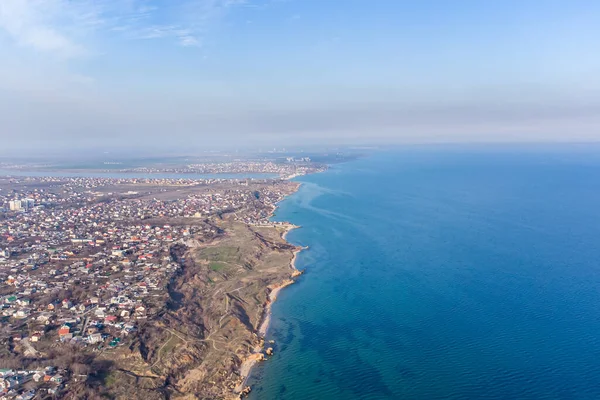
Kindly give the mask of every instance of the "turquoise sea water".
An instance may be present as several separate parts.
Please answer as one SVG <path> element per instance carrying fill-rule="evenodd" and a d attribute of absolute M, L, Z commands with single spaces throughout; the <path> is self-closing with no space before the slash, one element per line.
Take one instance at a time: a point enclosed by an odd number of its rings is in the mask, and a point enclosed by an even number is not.
<path fill-rule="evenodd" d="M 600 399 L 600 158 L 591 151 L 572 153 L 567 150 L 420 150 L 380 154 L 333 168 L 325 173 L 302 177 L 302 189 L 282 203 L 275 218 L 303 226 L 287 236 L 292 243 L 311 247 L 299 256 L 298 267 L 308 269 L 297 284 L 283 290 L 273 308 L 273 319 L 267 338 L 276 340 L 274 357 L 253 370 L 251 399 Z"/>

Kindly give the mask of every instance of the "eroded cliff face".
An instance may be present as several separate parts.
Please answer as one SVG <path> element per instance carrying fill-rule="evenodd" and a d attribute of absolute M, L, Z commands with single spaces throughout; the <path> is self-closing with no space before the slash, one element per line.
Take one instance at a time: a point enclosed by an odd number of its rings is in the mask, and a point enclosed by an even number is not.
<path fill-rule="evenodd" d="M 160 314 L 143 325 L 134 344 L 114 357 L 108 387 L 111 395 L 117 398 L 138 399 L 217 399 L 238 398 L 243 387 L 240 369 L 244 360 L 261 357 L 252 354 L 261 349 L 263 344 L 258 333 L 271 290 L 295 275 L 290 265 L 295 247 L 288 244 L 282 237 L 287 227 L 256 227 L 224 220 L 218 223 L 223 234 L 210 243 L 197 243 L 191 248 L 183 244 L 172 247 L 172 257 L 181 262 L 182 268 L 169 285 L 169 298 Z"/>

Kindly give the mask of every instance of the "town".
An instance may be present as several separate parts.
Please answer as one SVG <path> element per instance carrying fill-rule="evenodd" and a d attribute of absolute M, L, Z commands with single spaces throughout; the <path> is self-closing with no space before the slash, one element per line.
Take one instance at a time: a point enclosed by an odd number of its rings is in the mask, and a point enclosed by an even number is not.
<path fill-rule="evenodd" d="M 119 170 L 123 172 L 159 173 L 200 174 L 239 173 L 264 174 L 276 174 L 282 177 L 287 178 L 295 176 L 303 175 L 309 172 L 316 172 L 315 164 L 311 162 L 310 157 L 304 157 L 297 159 L 293 157 L 286 157 L 284 163 L 278 163 L 270 161 L 242 161 L 220 162 L 209 162 L 189 164 L 185 166 L 177 167 L 143 167 L 124 169 Z M 321 167 L 316 170 L 321 170 L 325 167 Z"/>
<path fill-rule="evenodd" d="M 275 225 L 269 219 L 279 201 L 295 190 L 296 184 L 284 179 L 210 179 L 42 178 L 8 177 L 0 180 L 0 329 L 0 399 L 29 399 L 60 395 L 71 385 L 94 378 L 94 367 L 84 361 L 88 353 L 107 354 L 132 342 L 144 321 L 157 315 L 168 301 L 168 284 L 181 267 L 182 260 L 172 255 L 174 244 L 211 241 L 224 233 L 212 221 L 227 215 L 234 220 L 251 225 Z M 284 170 L 286 177 L 322 169 L 307 167 Z"/>

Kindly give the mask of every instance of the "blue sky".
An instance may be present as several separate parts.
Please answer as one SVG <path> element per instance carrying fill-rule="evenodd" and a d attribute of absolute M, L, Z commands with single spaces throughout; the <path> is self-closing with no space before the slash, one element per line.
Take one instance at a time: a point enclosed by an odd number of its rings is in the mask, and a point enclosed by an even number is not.
<path fill-rule="evenodd" d="M 271 144 L 330 143 L 553 141 L 583 141 L 600 139 L 600 1 L 507 0 L 483 1 L 383 0 L 0 0 L 0 118 L 5 149 L 53 148 L 129 145 L 199 149 L 229 145 L 244 146 Z"/>

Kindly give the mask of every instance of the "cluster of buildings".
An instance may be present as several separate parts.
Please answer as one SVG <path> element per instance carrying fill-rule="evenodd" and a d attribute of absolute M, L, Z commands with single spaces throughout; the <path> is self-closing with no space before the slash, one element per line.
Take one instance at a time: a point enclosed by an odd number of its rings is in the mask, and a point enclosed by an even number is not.
<path fill-rule="evenodd" d="M 188 188 L 181 197 L 177 195 L 163 199 L 129 190 L 130 196 L 120 196 L 118 190 L 107 193 L 102 187 L 118 188 L 122 184 L 128 189 L 142 184 L 145 191 L 153 183 L 146 180 L 81 178 L 28 178 L 26 185 L 3 186 L 0 195 L 0 347 L 4 346 L 5 352 L 0 351 L 0 360 L 20 357 L 35 358 L 60 345 L 69 344 L 96 352 L 106 352 L 124 345 L 139 331 L 139 324 L 160 312 L 168 297 L 167 285 L 181 267 L 170 251 L 175 243 L 185 243 L 190 239 L 211 240 L 221 233 L 210 220 L 225 215 L 248 224 L 265 224 L 278 202 L 291 192 L 296 185 L 286 181 L 218 181 L 213 185 L 209 182 L 173 180 L 154 182 L 158 194 L 167 186 L 176 194 L 180 188 Z M 0 370 L 0 399 L 32 398 L 41 382 L 46 390 L 59 390 L 64 379 L 71 379 L 72 373 L 44 374 L 40 371 Z M 18 211 L 11 205 L 17 199 L 25 199 Z"/>
<path fill-rule="evenodd" d="M 11 211 L 15 211 L 28 210 L 34 207 L 35 203 L 34 199 L 27 198 L 22 200 L 17 199 L 9 201 L 9 208 Z"/>
<path fill-rule="evenodd" d="M 39 394 L 46 394 L 52 396 L 58 394 L 62 388 L 64 380 L 64 376 L 71 375 L 70 371 L 58 368 L 54 366 L 48 366 L 43 368 L 29 369 L 0 369 L 0 400 L 30 400 L 35 398 Z"/>
<path fill-rule="evenodd" d="M 311 158 L 309 157 L 301 157 L 297 158 L 293 157 L 286 157 L 286 162 L 291 163 L 297 162 L 298 163 L 309 163 L 311 162 Z"/>
<path fill-rule="evenodd" d="M 121 170 L 125 172 L 158 173 L 174 173 L 217 174 L 233 174 L 237 173 L 244 174 L 261 174 L 278 175 L 283 178 L 302 175 L 313 172 L 319 172 L 325 170 L 327 166 L 312 164 L 310 158 L 305 157 L 300 159 L 286 158 L 286 162 L 279 163 L 268 161 L 240 161 L 190 164 L 184 167 L 172 167 L 160 168 L 144 167 Z"/>

